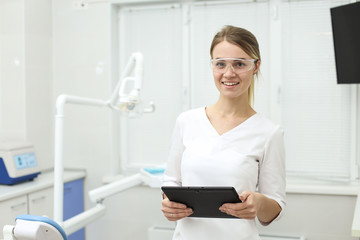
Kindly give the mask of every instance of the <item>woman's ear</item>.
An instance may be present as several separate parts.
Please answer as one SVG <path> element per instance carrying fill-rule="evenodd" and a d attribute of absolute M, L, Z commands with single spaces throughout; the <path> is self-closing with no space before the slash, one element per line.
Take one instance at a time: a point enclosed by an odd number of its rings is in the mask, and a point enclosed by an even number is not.
<path fill-rule="evenodd" d="M 255 75 L 259 70 L 261 64 L 261 60 L 257 60 L 256 63 L 255 68 L 253 74 Z"/>

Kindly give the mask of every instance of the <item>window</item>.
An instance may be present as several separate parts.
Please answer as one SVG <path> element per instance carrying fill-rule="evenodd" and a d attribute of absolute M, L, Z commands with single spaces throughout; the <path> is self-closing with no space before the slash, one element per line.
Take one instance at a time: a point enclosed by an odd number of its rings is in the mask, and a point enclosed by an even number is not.
<path fill-rule="evenodd" d="M 146 104 L 149 101 L 153 101 L 157 107 L 155 113 L 145 114 L 140 118 L 127 120 L 125 117 L 120 119 L 122 125 L 120 130 L 121 138 L 120 154 L 123 165 L 126 169 L 133 168 L 139 168 L 147 165 L 162 164 L 166 161 L 168 152 L 170 147 L 170 140 L 176 117 L 182 110 L 182 102 L 183 98 L 182 85 L 182 34 L 181 30 L 182 22 L 182 12 L 180 6 L 175 4 L 159 5 L 151 5 L 131 6 L 124 6 L 119 9 L 119 16 L 118 20 L 120 45 L 119 51 L 120 61 L 125 63 L 132 52 L 139 51 L 143 53 L 144 57 L 144 81 L 141 95 Z M 120 69 L 125 66 L 120 63 Z"/>
<path fill-rule="evenodd" d="M 121 147 L 126 153 L 127 165 L 138 166 L 164 163 L 167 159 L 171 135 L 177 115 L 184 110 L 213 104 L 218 97 L 209 66 L 209 48 L 213 36 L 223 26 L 229 24 L 246 28 L 255 34 L 259 42 L 262 58 L 261 75 L 255 87 L 255 110 L 283 126 L 285 133 L 288 175 L 343 179 L 355 179 L 359 173 L 356 164 L 356 147 L 359 143 L 359 132 L 354 132 L 358 126 L 356 120 L 360 114 L 356 106 L 359 101 L 357 94 L 359 86 L 337 85 L 330 14 L 331 7 L 349 3 L 349 0 L 331 0 L 245 1 L 194 1 L 189 2 L 175 1 L 166 5 L 158 5 L 156 1 L 152 3 L 122 6 L 119 12 L 120 56 L 129 56 L 132 51 L 142 51 L 145 56 L 145 79 L 143 93 L 144 100 L 154 100 L 157 107 L 156 112 L 134 120 L 120 120 L 125 123 L 121 131 L 127 133 L 121 142 Z"/>
<path fill-rule="evenodd" d="M 350 179 L 351 155 L 350 141 L 351 131 L 351 105 L 356 103 L 351 102 L 351 85 L 337 85 L 330 13 L 331 7 L 348 3 L 350 1 L 327 1 L 323 0 L 313 1 L 283 1 L 281 5 L 282 39 L 283 44 L 282 53 L 282 68 L 283 72 L 282 81 L 282 124 L 284 128 L 287 154 L 287 168 L 288 174 L 317 177 L 343 178 Z"/>

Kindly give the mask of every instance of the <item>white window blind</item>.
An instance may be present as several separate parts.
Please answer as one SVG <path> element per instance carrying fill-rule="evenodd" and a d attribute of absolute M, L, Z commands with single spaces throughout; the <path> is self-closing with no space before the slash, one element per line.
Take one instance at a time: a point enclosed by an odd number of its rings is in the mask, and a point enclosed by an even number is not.
<path fill-rule="evenodd" d="M 153 100 L 156 107 L 155 113 L 145 114 L 140 118 L 136 119 L 129 119 L 121 118 L 122 126 L 120 130 L 121 140 L 120 153 L 122 157 L 121 161 L 125 162 L 126 168 L 134 168 L 143 167 L 146 165 L 163 164 L 167 159 L 168 152 L 170 147 L 170 140 L 176 117 L 182 110 L 182 74 L 181 70 L 182 60 L 182 39 L 181 34 L 182 12 L 179 5 L 169 4 L 161 5 L 152 4 L 148 5 L 140 5 L 124 7 L 119 11 L 119 20 L 120 58 L 126 61 L 132 52 L 139 51 L 143 53 L 144 57 L 144 81 L 141 96 L 145 103 Z"/>
<path fill-rule="evenodd" d="M 317 1 L 295 1 L 283 2 L 281 10 L 282 17 L 283 57 L 282 113 L 285 136 L 287 159 L 287 168 L 288 174 L 317 177 L 344 178 L 349 178 L 350 162 L 350 87 L 346 85 L 337 85 L 331 24 L 330 7 L 346 4 L 350 1 L 339 1 L 319 0 Z"/>

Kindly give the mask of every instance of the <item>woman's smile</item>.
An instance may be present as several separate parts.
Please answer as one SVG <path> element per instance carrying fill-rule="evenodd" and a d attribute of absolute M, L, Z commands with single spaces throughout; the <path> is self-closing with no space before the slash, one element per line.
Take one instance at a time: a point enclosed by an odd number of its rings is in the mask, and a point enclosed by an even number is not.
<path fill-rule="evenodd" d="M 221 83 L 227 87 L 234 87 L 240 84 L 240 82 L 236 81 L 238 82 L 230 81 L 222 81 Z"/>

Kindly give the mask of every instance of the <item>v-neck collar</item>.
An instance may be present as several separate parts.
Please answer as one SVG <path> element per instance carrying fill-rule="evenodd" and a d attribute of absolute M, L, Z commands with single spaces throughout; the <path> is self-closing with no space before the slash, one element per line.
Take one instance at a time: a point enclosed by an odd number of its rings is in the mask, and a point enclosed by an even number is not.
<path fill-rule="evenodd" d="M 207 124 L 218 137 L 224 137 L 222 136 L 227 135 L 239 128 L 244 126 L 245 125 L 253 118 L 259 114 L 257 112 L 248 118 L 244 121 L 232 128 L 222 134 L 219 134 L 218 132 L 212 124 L 210 120 L 207 115 L 206 110 L 206 106 L 204 106 L 203 109 L 203 117 L 204 117 Z"/>

